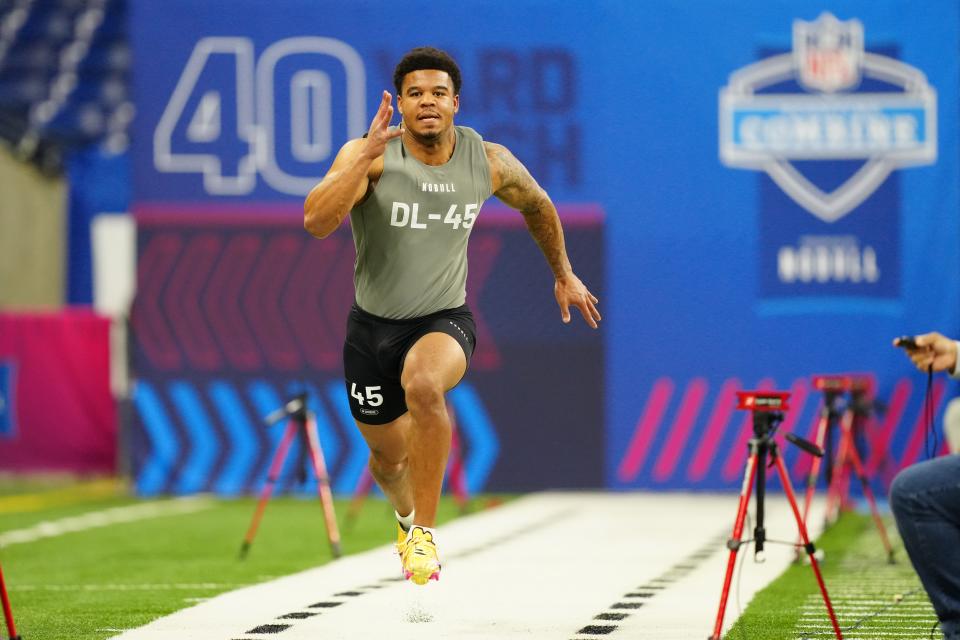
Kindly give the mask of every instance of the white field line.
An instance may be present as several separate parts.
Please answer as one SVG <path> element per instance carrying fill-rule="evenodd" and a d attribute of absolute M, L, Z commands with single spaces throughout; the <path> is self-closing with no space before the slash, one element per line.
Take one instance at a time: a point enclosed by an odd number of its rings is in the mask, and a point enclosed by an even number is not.
<path fill-rule="evenodd" d="M 844 558 L 838 567 L 843 574 L 834 577 L 829 587 L 832 600 L 844 638 L 851 640 L 876 640 L 890 638 L 900 638 L 914 640 L 929 640 L 931 627 L 937 618 L 916 576 L 911 572 L 905 572 L 902 563 L 908 562 L 902 553 L 898 554 L 898 565 L 888 565 L 880 559 L 885 555 L 879 537 L 870 539 Z M 834 633 L 823 611 L 822 601 L 818 594 L 809 594 L 801 607 L 801 613 L 791 637 L 805 639 L 814 638 L 818 640 L 834 638 Z M 895 530 L 888 526 L 888 530 L 895 535 Z"/>
<path fill-rule="evenodd" d="M 856 631 L 843 631 L 843 636 L 844 640 L 872 640 L 876 638 L 908 638 L 912 640 L 930 640 L 930 631 L 931 625 L 924 625 L 898 631 L 874 631 L 866 630 L 858 632 Z M 807 638 L 811 637 L 820 638 L 835 639 L 835 635 L 831 627 L 827 627 L 821 630 L 808 632 Z M 934 640 L 939 636 L 934 635 Z M 942 634 L 938 637 L 942 638 Z"/>
<path fill-rule="evenodd" d="M 106 509 L 50 521 L 44 521 L 30 527 L 10 531 L 0 534 L 0 547 L 33 542 L 39 540 L 110 525 L 132 522 L 156 517 L 191 513 L 209 508 L 213 503 L 212 499 L 205 497 L 188 497 Z"/>
<path fill-rule="evenodd" d="M 864 584 L 859 592 L 842 589 L 832 589 L 830 594 L 836 593 L 837 598 L 854 602 L 859 601 L 873 602 L 887 600 L 893 602 L 898 594 L 905 599 L 909 597 L 919 598 L 924 593 L 919 581 L 902 580 L 896 583 L 883 584 L 879 586 L 872 584 Z"/>
<path fill-rule="evenodd" d="M 897 601 L 892 597 L 886 598 L 864 599 L 852 599 L 836 597 L 831 593 L 831 599 L 853 608 L 895 606 L 899 609 L 908 608 L 930 608 L 930 604 L 924 600 L 905 600 Z M 818 603 L 822 604 L 822 599 L 815 600 L 811 598 L 806 600 L 802 607 L 805 608 L 815 608 Z"/>
<path fill-rule="evenodd" d="M 83 584 L 61 585 L 54 584 L 36 585 L 17 585 L 17 591 L 53 591 L 57 592 L 76 591 L 150 591 L 173 590 L 216 590 L 240 588 L 248 585 L 237 583 L 166 583 L 144 584 L 120 584 Z"/>
<path fill-rule="evenodd" d="M 879 580 L 863 587 L 873 592 L 866 594 L 853 592 L 854 587 L 845 583 L 832 598 L 844 637 L 848 640 L 874 640 L 890 638 L 901 638 L 911 640 L 929 640 L 931 627 L 936 619 L 932 607 L 921 590 L 908 579 L 894 580 Z M 822 601 L 820 601 L 821 615 L 816 612 L 818 602 L 811 594 L 802 608 L 803 612 L 796 624 L 793 637 L 806 638 L 833 638 L 833 631 L 822 613 Z M 887 587 L 890 592 L 899 592 L 903 599 L 897 600 L 891 595 L 877 595 L 878 584 Z M 878 630 L 877 627 L 895 627 L 895 630 Z M 844 582 L 853 580 L 846 576 Z"/>
<path fill-rule="evenodd" d="M 844 606 L 843 611 L 845 614 L 856 613 L 870 613 L 875 612 L 890 603 L 882 603 L 874 607 L 854 607 Z M 914 608 L 903 611 L 897 609 L 897 615 L 915 615 L 928 614 L 933 610 L 929 606 L 925 608 Z M 804 613 L 801 617 L 814 615 L 812 607 L 804 610 L 812 613 Z M 823 610 L 822 603 L 820 609 Z"/>
<path fill-rule="evenodd" d="M 867 631 L 860 633 L 845 631 L 843 635 L 844 640 L 875 640 L 878 638 L 905 638 L 911 640 L 930 640 L 929 628 L 923 629 L 917 629 L 900 632 L 876 631 Z M 827 640 L 834 640 L 835 636 L 832 627 L 828 627 L 817 633 L 817 638 L 823 638 Z"/>
<path fill-rule="evenodd" d="M 286 640 L 421 640 L 426 637 L 465 640 L 567 640 L 599 637 L 580 632 L 590 626 L 615 627 L 605 638 L 670 640 L 706 637 L 712 630 L 729 551 L 724 543 L 732 527 L 737 505 L 736 495 L 609 493 L 538 493 L 442 526 L 438 534 L 443 570 L 440 582 L 420 588 L 398 579 L 399 562 L 388 546 L 338 560 L 314 569 L 220 595 L 118 636 L 116 640 L 250 640 L 277 637 Z M 771 544 L 764 565 L 747 560 L 736 588 L 742 606 L 792 562 L 793 549 Z M 768 495 L 766 530 L 790 539 L 797 529 L 782 495 Z M 738 614 L 732 592 L 725 627 L 731 626 Z"/>
<path fill-rule="evenodd" d="M 933 613 L 930 611 L 912 613 L 897 611 L 896 618 L 922 618 L 927 621 Z M 824 618 L 822 613 L 818 616 L 811 613 L 800 616 L 800 620 L 809 620 L 814 619 L 818 621 L 816 624 L 800 622 L 798 626 L 804 627 L 815 626 L 819 626 L 819 622 Z M 863 609 L 859 610 L 851 609 L 843 609 L 848 618 L 851 615 L 875 613 L 876 609 Z"/>

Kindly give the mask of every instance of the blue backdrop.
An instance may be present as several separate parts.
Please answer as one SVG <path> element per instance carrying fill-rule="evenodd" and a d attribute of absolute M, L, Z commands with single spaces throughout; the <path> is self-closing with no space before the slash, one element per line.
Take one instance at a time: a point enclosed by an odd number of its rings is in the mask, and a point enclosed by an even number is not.
<path fill-rule="evenodd" d="M 718 3 L 713 1 L 556 3 L 547 1 L 409 3 L 227 0 L 139 0 L 132 7 L 137 112 L 133 161 L 135 210 L 195 216 L 263 211 L 294 217 L 305 193 L 325 171 L 341 143 L 365 131 L 380 91 L 392 88 L 392 66 L 409 47 L 431 43 L 455 55 L 465 75 L 458 121 L 513 149 L 565 212 L 599 211 L 605 233 L 604 254 L 576 256 L 599 281 L 604 325 L 597 340 L 555 331 L 547 278 L 535 323 L 551 329 L 541 343 L 571 347 L 565 389 L 576 388 L 591 345 L 602 354 L 602 399 L 585 398 L 575 418 L 557 425 L 510 424 L 508 407 L 517 397 L 489 392 L 483 401 L 503 408 L 497 431 L 541 429 L 564 448 L 600 446 L 581 482 L 615 487 L 728 488 L 737 486 L 746 425 L 732 408 L 734 389 L 769 385 L 795 391 L 795 407 L 788 426 L 809 434 L 819 399 L 808 383 L 811 374 L 855 371 L 873 375 L 878 397 L 890 407 L 872 426 L 879 483 L 921 454 L 922 379 L 890 345 L 892 336 L 934 329 L 960 334 L 960 251 L 957 112 L 960 72 L 960 8 L 951 0 L 916 3 L 887 1 Z M 499 488 L 557 485 L 557 475 L 539 473 L 552 462 L 531 452 L 530 459 L 512 457 Z M 535 368 L 529 384 L 547 403 L 558 387 L 538 383 Z M 488 291 L 489 314 L 510 314 L 509 306 Z M 954 389 L 941 385 L 937 389 L 938 410 Z M 535 437 L 521 442 L 535 451 Z"/>

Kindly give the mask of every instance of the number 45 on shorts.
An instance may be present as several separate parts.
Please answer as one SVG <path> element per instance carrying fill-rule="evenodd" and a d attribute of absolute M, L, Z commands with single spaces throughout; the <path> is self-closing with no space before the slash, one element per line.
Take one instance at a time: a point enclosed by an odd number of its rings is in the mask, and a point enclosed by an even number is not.
<path fill-rule="evenodd" d="M 366 403 L 373 407 L 380 406 L 383 402 L 383 397 L 379 392 L 381 385 L 363 387 L 363 393 L 358 389 L 357 385 L 354 381 L 351 385 L 350 395 L 357 400 L 358 404 L 362 406 Z"/>

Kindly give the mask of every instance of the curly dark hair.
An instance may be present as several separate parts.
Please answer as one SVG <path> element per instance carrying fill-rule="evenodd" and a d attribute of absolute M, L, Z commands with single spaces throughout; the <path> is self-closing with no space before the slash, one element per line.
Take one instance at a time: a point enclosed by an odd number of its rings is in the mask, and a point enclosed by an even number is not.
<path fill-rule="evenodd" d="M 447 72 L 453 83 L 453 95 L 459 95 L 461 85 L 461 75 L 459 67 L 452 57 L 444 51 L 431 47 L 417 47 L 406 53 L 396 66 L 394 73 L 394 82 L 397 94 L 401 93 L 403 79 L 408 73 L 424 69 L 439 70 Z"/>

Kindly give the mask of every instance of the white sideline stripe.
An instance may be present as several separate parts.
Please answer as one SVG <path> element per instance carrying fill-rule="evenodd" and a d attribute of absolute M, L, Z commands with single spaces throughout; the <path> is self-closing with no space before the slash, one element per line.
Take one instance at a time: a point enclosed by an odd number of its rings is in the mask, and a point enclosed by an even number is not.
<path fill-rule="evenodd" d="M 58 585 L 54 584 L 40 585 L 17 585 L 17 591 L 146 591 L 169 590 L 214 590 L 240 588 L 246 586 L 246 583 L 169 583 L 147 584 L 124 584 L 92 584 Z"/>
<path fill-rule="evenodd" d="M 688 640 L 711 634 L 729 553 L 723 542 L 731 530 L 737 507 L 737 495 L 612 493 L 536 493 L 440 527 L 439 538 L 443 572 L 440 582 L 421 587 L 397 581 L 400 566 L 391 545 L 338 560 L 317 568 L 222 594 L 120 635 L 114 640 L 224 640 L 275 637 L 285 640 L 421 640 L 426 637 L 471 640 L 565 640 L 586 635 L 578 632 L 587 625 L 617 625 L 610 639 Z M 770 545 L 764 565 L 746 560 L 738 587 L 742 606 L 793 562 L 793 547 Z M 789 539 L 797 532 L 792 513 L 781 494 L 767 495 L 766 528 L 773 535 Z M 637 609 L 616 609 L 613 604 L 638 601 L 625 595 L 662 585 Z M 291 625 L 276 636 L 250 633 L 256 626 Z M 739 615 L 732 590 L 724 627 L 728 629 Z M 604 611 L 630 614 L 619 622 L 593 619 Z M 303 619 L 281 617 L 296 611 L 317 614 Z M 814 503 L 815 513 L 822 513 L 822 499 Z M 335 603 L 339 606 L 312 607 L 316 603 Z M 676 567 L 680 563 L 693 566 L 686 570 Z M 823 522 L 815 514 L 810 522 Z"/>
<path fill-rule="evenodd" d="M 835 589 L 838 598 L 853 600 L 860 600 L 874 602 L 886 600 L 893 601 L 893 596 L 888 594 L 890 592 L 876 593 L 876 586 L 872 583 L 863 587 L 861 590 L 849 589 Z M 883 583 L 885 589 L 891 589 L 906 597 L 908 591 L 916 589 L 913 595 L 921 595 L 919 583 L 915 586 L 911 584 L 905 584 L 902 580 L 897 582 Z M 869 589 L 874 593 L 864 593 L 862 589 Z M 907 589 L 903 588 L 906 586 L 910 587 Z"/>
<path fill-rule="evenodd" d="M 893 596 L 876 598 L 865 598 L 857 599 L 853 598 L 837 597 L 836 601 L 847 603 L 852 606 L 863 605 L 895 605 L 899 607 L 920 606 L 930 606 L 926 600 L 918 597 L 914 593 L 914 597 L 905 596 L 898 602 Z M 814 604 L 810 600 L 807 604 Z M 902 593 L 902 591 L 897 591 L 897 593 Z"/>
<path fill-rule="evenodd" d="M 0 547 L 33 542 L 38 540 L 110 525 L 131 522 L 156 517 L 189 513 L 209 508 L 214 501 L 206 497 L 189 497 L 106 509 L 50 521 L 44 521 L 27 528 L 9 531 L 0 535 Z"/>
<path fill-rule="evenodd" d="M 891 617 L 902 618 L 910 618 L 927 619 L 934 615 L 932 609 L 930 611 L 913 613 L 901 612 L 892 613 L 882 612 L 875 617 L 875 619 L 883 619 Z M 817 626 L 823 621 L 823 611 L 819 616 L 809 615 L 802 616 L 797 626 Z M 857 610 L 835 607 L 835 611 L 848 617 L 853 614 L 871 614 L 876 612 L 876 610 Z M 805 620 L 817 620 L 816 624 L 803 621 Z"/>
<path fill-rule="evenodd" d="M 841 607 L 845 610 L 864 611 L 877 611 L 884 608 L 888 608 L 899 611 L 920 610 L 927 611 L 932 609 L 932 605 L 925 603 L 896 603 L 890 600 L 882 600 L 872 604 L 868 601 L 850 601 L 838 600 L 834 601 L 831 594 L 831 599 L 835 605 Z M 801 606 L 801 611 L 812 611 L 817 609 L 817 604 L 809 604 Z M 823 603 L 821 598 L 820 606 L 822 609 Z"/>
<path fill-rule="evenodd" d="M 897 602 L 893 596 L 873 597 L 863 597 L 857 598 L 850 596 L 845 596 L 839 595 L 835 597 L 836 600 L 852 604 L 896 604 L 899 606 L 917 606 L 921 605 L 928 606 L 929 603 L 921 599 L 915 594 L 908 600 L 906 595 L 899 591 L 904 597 L 901 601 Z M 818 600 L 822 602 L 818 593 L 815 600 L 812 595 L 807 597 L 807 601 L 804 606 L 812 606 Z M 835 598 L 831 590 L 831 599 Z"/>
<path fill-rule="evenodd" d="M 865 630 L 860 633 L 843 631 L 843 636 L 844 640 L 871 640 L 880 637 L 900 637 L 911 638 L 915 640 L 929 640 L 929 626 L 925 626 L 910 630 L 905 630 L 900 632 L 892 631 L 875 631 Z M 817 632 L 818 636 L 829 639 L 835 637 L 832 628 L 830 625 L 823 627 L 823 632 Z M 916 635 L 918 631 L 923 632 L 923 635 Z"/>
<path fill-rule="evenodd" d="M 836 607 L 834 609 L 841 618 L 846 619 L 855 616 L 859 619 L 866 617 L 877 620 L 889 618 L 928 618 L 933 615 L 933 609 L 926 611 L 881 611 L 878 613 L 876 609 L 863 609 L 858 611 L 853 609 L 843 609 Z M 800 616 L 800 620 L 816 620 L 819 622 L 823 622 L 823 609 L 819 615 L 811 613 Z M 808 624 L 803 622 L 798 622 L 799 625 Z"/>

